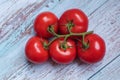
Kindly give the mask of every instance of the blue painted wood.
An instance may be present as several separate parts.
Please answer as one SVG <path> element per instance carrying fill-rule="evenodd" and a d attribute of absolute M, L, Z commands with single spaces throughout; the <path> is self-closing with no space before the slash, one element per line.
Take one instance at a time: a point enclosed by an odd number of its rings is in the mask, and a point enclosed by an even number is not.
<path fill-rule="evenodd" d="M 95 79 L 93 80 L 99 79 L 99 75 L 101 71 L 102 71 L 101 79 L 107 79 L 105 78 L 109 76 L 109 74 L 105 76 L 102 77 L 103 74 L 104 76 L 108 72 L 110 71 L 106 71 L 114 68 L 116 68 L 115 69 L 119 67 L 119 63 L 116 58 L 120 53 L 120 49 L 115 47 L 120 47 L 119 43 L 120 39 L 119 33 L 120 27 L 120 16 L 119 12 L 120 6 L 119 7 L 120 1 L 120 0 L 96 0 L 98 1 L 92 0 L 75 0 L 77 1 L 63 0 L 35 0 L 29 1 L 31 0 L 25 0 L 27 1 L 21 0 L 18 1 L 14 0 L 2 0 L 4 1 L 0 1 L 0 10 L 3 12 L 0 12 L 0 80 L 80 80 Z M 24 54 L 24 47 L 26 42 L 31 36 L 35 35 L 34 31 L 33 30 L 33 21 L 37 14 L 44 11 L 49 11 L 53 12 L 59 17 L 66 10 L 71 8 L 77 8 L 81 9 L 88 15 L 89 19 L 89 30 L 94 30 L 94 31 L 105 39 L 107 47 L 107 50 L 105 58 L 100 62 L 95 64 L 91 64 L 91 65 L 82 63 L 78 60 L 76 60 L 72 63 L 68 65 L 59 65 L 54 63 L 50 60 L 47 62 L 43 64 L 39 65 L 35 65 L 28 62 L 27 61 Z M 111 75 L 112 79 L 118 79 L 119 77 L 112 74 Z M 112 66 L 112 64 L 115 64 L 117 66 Z M 111 63 L 111 61 L 114 61 L 114 63 Z M 115 74 L 118 72 L 114 72 Z M 117 61 L 118 63 L 115 62 Z M 106 69 L 101 69 L 104 68 Z"/>

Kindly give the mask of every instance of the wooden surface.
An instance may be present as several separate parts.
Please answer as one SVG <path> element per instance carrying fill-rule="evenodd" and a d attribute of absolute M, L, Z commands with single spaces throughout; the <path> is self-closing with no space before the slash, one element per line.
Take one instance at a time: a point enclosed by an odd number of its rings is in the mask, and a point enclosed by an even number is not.
<path fill-rule="evenodd" d="M 0 0 L 0 80 L 120 80 L 120 0 Z M 106 54 L 103 60 L 102 61 L 95 64 L 86 64 L 82 63 L 78 60 L 76 60 L 72 63 L 68 65 L 60 65 L 56 64 L 50 60 L 45 63 L 40 65 L 36 65 L 29 63 L 26 59 L 24 54 L 24 50 L 25 44 L 28 39 L 35 34 L 33 30 L 33 22 L 36 16 L 37 15 L 41 12 L 46 11 L 50 11 L 54 13 L 59 17 L 66 10 L 71 8 L 77 8 L 81 9 L 86 13 L 89 18 L 89 30 L 94 30 L 94 32 L 98 34 L 105 40 L 107 49 Z"/>

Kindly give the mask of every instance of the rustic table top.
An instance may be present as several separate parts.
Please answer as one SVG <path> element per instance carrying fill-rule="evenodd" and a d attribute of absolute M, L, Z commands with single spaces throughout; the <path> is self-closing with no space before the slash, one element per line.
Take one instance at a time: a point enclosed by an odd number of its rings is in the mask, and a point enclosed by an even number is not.
<path fill-rule="evenodd" d="M 120 80 L 120 0 L 0 0 L 0 80 Z M 24 54 L 24 50 L 25 44 L 29 38 L 35 34 L 33 30 L 33 22 L 36 16 L 41 12 L 46 11 L 50 11 L 54 13 L 59 17 L 66 10 L 72 8 L 78 8 L 84 11 L 87 15 L 89 19 L 89 30 L 94 30 L 94 32 L 98 34 L 105 40 L 107 49 L 106 54 L 103 60 L 95 64 L 86 64 L 82 63 L 78 60 L 76 60 L 72 63 L 68 65 L 64 65 L 56 64 L 50 60 L 45 63 L 40 65 L 36 65 L 29 63 L 26 59 Z"/>

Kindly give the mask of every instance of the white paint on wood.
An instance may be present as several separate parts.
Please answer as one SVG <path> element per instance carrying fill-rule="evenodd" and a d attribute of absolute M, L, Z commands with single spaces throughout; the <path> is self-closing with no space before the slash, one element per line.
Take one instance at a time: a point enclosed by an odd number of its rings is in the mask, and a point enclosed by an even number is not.
<path fill-rule="evenodd" d="M 110 80 L 120 80 L 120 56 L 109 65 L 104 68 L 100 71 L 98 72 L 100 73 L 98 73 L 89 79 L 90 80 L 107 80 L 105 79 Z"/>

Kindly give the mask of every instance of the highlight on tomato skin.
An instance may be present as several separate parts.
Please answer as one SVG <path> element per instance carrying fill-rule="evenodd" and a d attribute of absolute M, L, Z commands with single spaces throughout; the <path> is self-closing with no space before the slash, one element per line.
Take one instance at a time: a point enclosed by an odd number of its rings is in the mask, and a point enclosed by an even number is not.
<path fill-rule="evenodd" d="M 54 13 L 46 11 L 47 12 L 43 12 L 38 15 L 35 19 L 34 24 L 34 30 L 39 37 L 49 38 L 54 36 L 52 34 L 48 32 L 48 28 L 52 26 L 53 27 L 55 32 L 58 33 L 58 19 L 56 15 Z"/>
<path fill-rule="evenodd" d="M 39 64 L 47 61 L 49 57 L 48 52 L 49 51 L 45 49 L 43 43 L 43 42 L 48 43 L 48 41 L 46 39 L 37 37 L 38 36 L 34 36 L 28 40 L 25 47 L 25 53 L 26 57 L 28 60 L 29 61 L 36 64 Z"/>
<path fill-rule="evenodd" d="M 98 35 L 94 33 L 95 34 L 90 34 L 86 36 L 85 37 L 85 42 L 88 42 L 89 46 L 87 49 L 85 49 L 82 47 L 82 43 L 80 42 L 78 42 L 77 50 L 79 59 L 84 62 L 87 63 L 92 64 L 90 63 L 95 63 L 100 61 L 104 58 L 106 49 L 105 41 Z"/>

